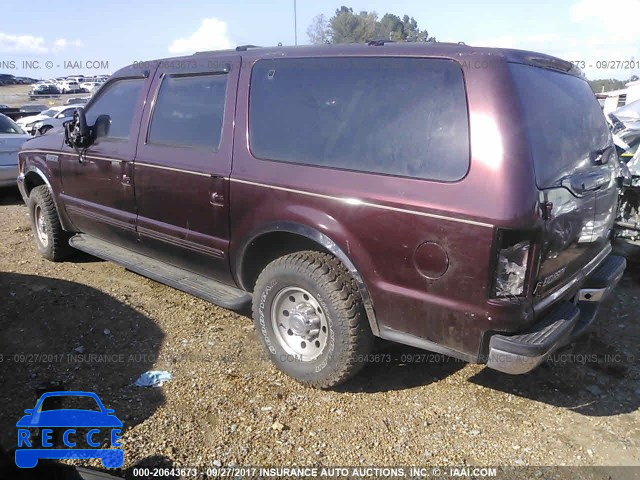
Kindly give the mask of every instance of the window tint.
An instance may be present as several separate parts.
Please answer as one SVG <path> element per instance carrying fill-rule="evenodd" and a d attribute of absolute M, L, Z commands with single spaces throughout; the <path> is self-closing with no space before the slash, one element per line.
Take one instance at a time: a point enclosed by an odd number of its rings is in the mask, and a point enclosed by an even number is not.
<path fill-rule="evenodd" d="M 144 80 L 142 79 L 129 79 L 116 81 L 100 92 L 101 94 L 86 112 L 87 123 L 92 126 L 100 115 L 108 115 L 110 120 L 107 131 L 101 131 L 97 133 L 99 137 L 124 139 L 128 139 L 133 116 Z"/>
<path fill-rule="evenodd" d="M 454 61 L 434 59 L 381 58 L 318 58 L 314 59 L 278 59 L 258 61 L 252 71 L 249 126 L 251 153 L 260 158 L 289 162 L 446 181 L 458 180 L 466 174 L 469 162 L 469 141 L 466 99 L 461 69 Z"/>
<path fill-rule="evenodd" d="M 149 143 L 218 149 L 221 137 L 225 99 L 227 76 L 222 74 L 214 75 L 168 76 L 163 79 L 156 101 L 147 141 Z"/>

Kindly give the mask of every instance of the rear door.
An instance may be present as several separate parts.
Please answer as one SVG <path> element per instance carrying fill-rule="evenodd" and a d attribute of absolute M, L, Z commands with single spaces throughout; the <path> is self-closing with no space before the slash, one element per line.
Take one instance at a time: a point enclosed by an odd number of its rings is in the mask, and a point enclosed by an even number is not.
<path fill-rule="evenodd" d="M 155 257 L 174 265 L 231 284 L 228 258 L 229 232 L 229 179 L 231 168 L 236 90 L 241 58 L 238 54 L 210 59 L 197 59 L 182 61 L 166 61 L 159 66 L 152 84 L 152 100 L 145 109 L 135 164 L 135 193 L 138 212 L 137 228 L 142 248 Z"/>
<path fill-rule="evenodd" d="M 570 74 L 529 65 L 511 64 L 510 68 L 520 100 L 524 128 L 528 137 L 533 158 L 542 214 L 545 220 L 544 243 L 536 290 L 537 295 L 546 295 L 564 284 L 568 278 L 586 266 L 606 245 L 614 221 L 617 198 L 617 184 L 615 178 L 615 150 L 603 113 L 595 96 L 585 80 Z"/>

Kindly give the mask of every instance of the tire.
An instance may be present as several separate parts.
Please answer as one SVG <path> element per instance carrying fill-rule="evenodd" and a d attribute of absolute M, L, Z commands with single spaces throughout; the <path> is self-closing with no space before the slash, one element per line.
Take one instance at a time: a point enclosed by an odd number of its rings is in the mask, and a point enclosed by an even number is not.
<path fill-rule="evenodd" d="M 46 185 L 41 185 L 34 188 L 30 193 L 28 201 L 28 206 L 32 229 L 38 250 L 43 257 L 52 261 L 62 261 L 70 255 L 72 250 L 68 243 L 70 235 L 62 229 L 56 208 L 51 193 Z"/>
<path fill-rule="evenodd" d="M 253 316 L 258 336 L 270 359 L 278 369 L 305 385 L 321 388 L 330 388 L 344 382 L 353 376 L 362 368 L 374 342 L 360 295 L 355 282 L 345 267 L 334 257 L 328 254 L 312 251 L 303 251 L 280 257 L 269 264 L 260 274 L 253 293 Z"/>

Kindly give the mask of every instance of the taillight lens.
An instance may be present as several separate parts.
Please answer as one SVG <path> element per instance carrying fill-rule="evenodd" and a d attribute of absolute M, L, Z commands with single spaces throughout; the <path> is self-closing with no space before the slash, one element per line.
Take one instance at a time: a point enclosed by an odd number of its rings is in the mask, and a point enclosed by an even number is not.
<path fill-rule="evenodd" d="M 493 285 L 493 297 L 498 298 L 514 297 L 523 296 L 525 292 L 529 259 L 529 255 L 531 248 L 531 240 L 527 239 L 516 243 L 510 242 L 505 242 L 506 236 L 499 235 L 499 242 L 497 252 L 497 257 L 495 275 Z"/>

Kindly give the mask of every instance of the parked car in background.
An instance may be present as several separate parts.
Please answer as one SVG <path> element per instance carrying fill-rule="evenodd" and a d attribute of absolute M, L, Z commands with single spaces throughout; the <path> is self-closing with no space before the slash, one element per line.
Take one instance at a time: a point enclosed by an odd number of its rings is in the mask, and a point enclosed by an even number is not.
<path fill-rule="evenodd" d="M 462 44 L 378 43 L 367 45 L 256 48 L 194 54 L 188 61 L 158 61 L 143 70 L 134 66 L 117 71 L 67 127 L 33 139 L 21 149 L 19 187 L 28 208 L 37 249 L 47 260 L 62 260 L 75 248 L 120 264 L 131 270 L 226 307 L 243 309 L 252 303 L 255 329 L 260 343 L 276 367 L 304 384 L 325 388 L 344 382 L 368 362 L 376 336 L 515 374 L 527 373 L 592 325 L 601 304 L 622 277 L 626 260 L 611 254 L 610 234 L 615 217 L 619 172 L 613 143 L 599 104 L 584 77 L 570 62 L 535 52 L 471 47 Z"/>
<path fill-rule="evenodd" d="M 5 115 L 0 114 L 0 187 L 17 186 L 18 168 L 18 152 L 22 144 L 31 137 L 20 128 L 15 122 Z"/>
<path fill-rule="evenodd" d="M 92 97 L 72 97 L 67 99 L 66 104 L 67 105 L 83 105 L 87 103 L 90 99 Z"/>
<path fill-rule="evenodd" d="M 2 85 L 12 85 L 17 84 L 17 80 L 16 80 L 15 76 L 14 76 L 10 74 L 0 74 L 0 81 Z"/>
<path fill-rule="evenodd" d="M 37 82 L 35 79 L 27 77 L 16 77 L 16 82 L 19 84 L 33 84 Z"/>
<path fill-rule="evenodd" d="M 67 80 L 62 82 L 61 87 L 61 93 L 65 94 L 74 93 L 79 93 L 83 91 L 77 81 L 71 80 Z"/>
<path fill-rule="evenodd" d="M 31 99 L 54 96 L 61 93 L 57 86 L 53 84 L 48 83 L 46 84 L 43 83 L 39 84 L 35 84 L 32 89 L 29 95 Z"/>
<path fill-rule="evenodd" d="M 25 104 L 20 106 L 19 108 L 20 112 L 34 112 L 38 113 L 48 109 L 47 105 L 41 104 L 37 104 L 33 103 L 35 104 Z"/>
<path fill-rule="evenodd" d="M 88 93 L 92 93 L 99 88 L 102 84 L 98 82 L 85 82 L 80 85 L 82 89 Z"/>
<path fill-rule="evenodd" d="M 37 132 L 37 128 L 42 128 L 42 121 L 57 120 L 61 120 L 71 116 L 77 107 L 76 105 L 67 105 L 61 106 L 52 107 L 41 112 L 36 115 L 29 116 L 18 119 L 17 122 L 20 127 L 28 133 L 35 135 Z M 55 124 L 51 124 L 50 128 L 54 125 Z M 58 125 L 56 121 L 55 125 Z"/>
<path fill-rule="evenodd" d="M 83 107 L 85 104 L 77 104 L 66 106 L 59 110 L 55 115 L 44 118 L 35 122 L 31 121 L 26 125 L 28 133 L 33 135 L 44 134 L 54 128 L 63 126 L 64 122 L 72 119 L 76 108 Z M 44 112 L 40 115 L 44 115 Z"/>

